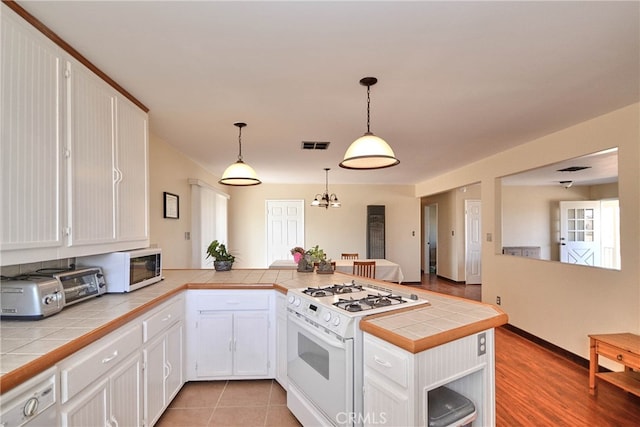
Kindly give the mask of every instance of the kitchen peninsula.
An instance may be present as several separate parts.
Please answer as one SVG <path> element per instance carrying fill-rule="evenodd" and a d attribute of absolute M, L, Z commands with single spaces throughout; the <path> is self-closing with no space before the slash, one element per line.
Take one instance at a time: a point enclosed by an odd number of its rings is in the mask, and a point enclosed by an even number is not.
<path fill-rule="evenodd" d="M 350 282 L 353 276 L 344 274 L 322 275 L 285 270 L 234 270 L 227 272 L 216 272 L 212 270 L 166 270 L 163 281 L 128 294 L 109 294 L 67 308 L 52 317 L 37 321 L 1 321 L 0 328 L 3 339 L 3 348 L 0 357 L 0 390 L 3 395 L 38 374 L 52 367 L 65 366 L 80 351 L 117 330 L 118 334 L 140 319 L 145 321 L 140 335 L 153 334 L 153 318 L 170 312 L 176 300 L 181 302 L 180 311 L 184 311 L 183 291 L 228 289 L 239 290 L 259 290 L 273 292 L 282 300 L 288 289 L 325 286 L 334 283 Z M 360 327 L 372 338 L 409 355 L 419 355 L 431 350 L 490 330 L 507 322 L 507 316 L 497 308 L 489 305 L 384 282 L 379 282 L 400 292 L 414 293 L 428 300 L 430 305 L 414 310 L 399 310 L 365 318 Z M 493 391 L 493 341 L 487 341 L 487 353 L 491 355 L 489 390 Z M 493 419 L 493 403 L 489 409 L 488 419 Z M 287 307 L 275 305 L 280 310 Z M 163 408 L 170 402 L 164 401 Z"/>

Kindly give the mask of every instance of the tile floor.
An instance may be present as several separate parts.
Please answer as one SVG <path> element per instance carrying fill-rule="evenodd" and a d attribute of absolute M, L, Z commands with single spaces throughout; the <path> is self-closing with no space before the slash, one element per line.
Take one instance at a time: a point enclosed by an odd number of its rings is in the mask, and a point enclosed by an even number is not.
<path fill-rule="evenodd" d="M 157 427 L 241 426 L 273 426 L 284 427 L 301 425 L 286 407 L 286 391 L 274 380 L 243 380 L 241 381 L 199 381 L 186 383 L 157 423 Z"/>

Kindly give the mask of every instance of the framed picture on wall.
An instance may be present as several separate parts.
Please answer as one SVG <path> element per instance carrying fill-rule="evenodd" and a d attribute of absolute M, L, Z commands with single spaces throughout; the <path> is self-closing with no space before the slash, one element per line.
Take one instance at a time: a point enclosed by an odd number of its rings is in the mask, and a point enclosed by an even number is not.
<path fill-rule="evenodd" d="M 177 219 L 179 218 L 179 196 L 175 194 L 164 192 L 164 218 Z"/>

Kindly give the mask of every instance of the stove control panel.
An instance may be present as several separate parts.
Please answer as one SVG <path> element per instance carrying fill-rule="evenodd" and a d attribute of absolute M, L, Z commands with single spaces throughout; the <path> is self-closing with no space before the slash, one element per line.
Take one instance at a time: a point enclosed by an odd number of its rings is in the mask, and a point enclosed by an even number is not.
<path fill-rule="evenodd" d="M 312 321 L 319 327 L 327 329 L 344 338 L 349 338 L 353 336 L 353 330 L 350 330 L 350 325 L 354 321 L 348 316 L 340 313 L 335 310 L 318 303 L 304 299 L 294 295 L 289 295 L 288 300 L 289 309 L 301 315 L 305 318 Z"/>

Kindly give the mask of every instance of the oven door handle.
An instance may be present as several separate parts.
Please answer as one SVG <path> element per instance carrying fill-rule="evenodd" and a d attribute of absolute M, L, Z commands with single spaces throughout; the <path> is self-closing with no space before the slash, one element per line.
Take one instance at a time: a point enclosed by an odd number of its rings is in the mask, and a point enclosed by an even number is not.
<path fill-rule="evenodd" d="M 341 349 L 345 349 L 345 344 L 341 339 L 334 335 L 324 334 L 318 331 L 314 326 L 308 325 L 306 321 L 301 320 L 295 315 L 290 313 L 288 316 L 288 320 L 306 332 L 314 336 L 323 342 L 335 348 Z M 331 336 L 333 336 L 334 339 L 331 339 Z"/>

